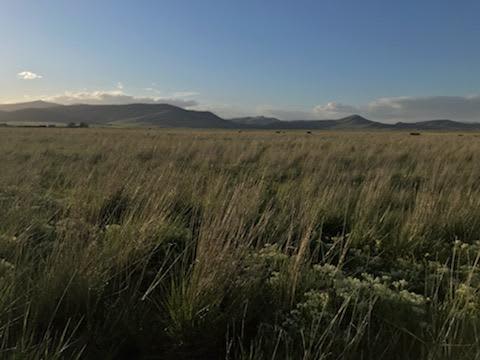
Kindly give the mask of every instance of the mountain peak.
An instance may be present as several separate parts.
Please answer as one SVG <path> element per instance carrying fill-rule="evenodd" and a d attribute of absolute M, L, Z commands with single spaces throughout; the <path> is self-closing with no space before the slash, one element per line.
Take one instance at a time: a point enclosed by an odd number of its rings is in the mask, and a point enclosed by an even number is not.
<path fill-rule="evenodd" d="M 255 116 L 253 117 L 248 117 L 238 118 L 228 119 L 231 121 L 237 124 L 255 126 L 264 126 L 271 125 L 279 123 L 282 121 L 278 119 L 273 117 L 259 116 Z"/>
<path fill-rule="evenodd" d="M 376 129 L 395 130 L 480 130 L 480 123 L 465 123 L 449 120 L 434 120 L 409 123 L 401 122 L 390 124 L 370 120 L 358 114 L 354 114 L 337 120 L 298 120 L 282 121 L 274 117 L 256 116 L 231 119 L 227 120 L 207 111 L 197 111 L 185 109 L 170 104 L 148 103 L 142 103 L 119 105 L 60 105 L 40 100 L 30 102 L 0 105 L 0 123 L 20 123 L 24 122 L 43 123 L 49 123 L 53 122 L 67 124 L 71 122 L 77 123 L 84 122 L 88 124 L 105 125 L 173 127 L 193 128 L 254 129 L 278 129 L 339 130 L 372 130 Z"/>
<path fill-rule="evenodd" d="M 0 111 L 14 111 L 26 109 L 45 109 L 53 107 L 61 106 L 61 105 L 54 103 L 48 102 L 41 100 L 37 100 L 35 101 L 18 103 L 4 104 L 0 104 Z"/>
<path fill-rule="evenodd" d="M 361 122 L 362 123 L 371 122 L 371 120 L 369 120 L 362 116 L 357 114 L 352 114 L 352 115 L 339 119 L 342 121 L 357 122 L 357 123 Z"/>

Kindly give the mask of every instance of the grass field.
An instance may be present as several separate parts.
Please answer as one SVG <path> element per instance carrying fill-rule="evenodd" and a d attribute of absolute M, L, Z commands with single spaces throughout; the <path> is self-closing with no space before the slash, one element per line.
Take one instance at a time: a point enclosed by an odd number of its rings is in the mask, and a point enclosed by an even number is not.
<path fill-rule="evenodd" d="M 480 137 L 474 134 L 426 134 L 411 137 L 408 133 L 228 132 L 170 130 L 68 129 L 0 129 L 0 359 L 480 359 Z"/>

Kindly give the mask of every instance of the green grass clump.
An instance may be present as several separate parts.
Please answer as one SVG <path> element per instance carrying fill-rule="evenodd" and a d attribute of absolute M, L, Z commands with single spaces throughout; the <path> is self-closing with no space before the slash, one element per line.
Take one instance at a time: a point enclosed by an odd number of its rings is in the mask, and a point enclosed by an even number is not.
<path fill-rule="evenodd" d="M 0 130 L 0 358 L 11 359 L 476 359 L 480 351 L 480 184 L 480 145 L 473 136 L 458 137 L 452 134 L 423 134 L 420 138 L 401 133 L 303 133 L 237 132 L 169 130 L 101 129 L 4 129 Z"/>

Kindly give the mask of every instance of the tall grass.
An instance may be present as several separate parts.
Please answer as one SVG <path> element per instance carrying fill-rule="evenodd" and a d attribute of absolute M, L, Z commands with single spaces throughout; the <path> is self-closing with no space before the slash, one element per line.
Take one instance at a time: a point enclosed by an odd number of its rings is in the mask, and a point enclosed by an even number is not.
<path fill-rule="evenodd" d="M 412 137 L 404 133 L 311 133 L 229 132 L 168 130 L 60 129 L 0 129 L 0 358 L 11 359 L 300 359 L 480 359 L 480 140 L 476 135 L 434 134 Z"/>

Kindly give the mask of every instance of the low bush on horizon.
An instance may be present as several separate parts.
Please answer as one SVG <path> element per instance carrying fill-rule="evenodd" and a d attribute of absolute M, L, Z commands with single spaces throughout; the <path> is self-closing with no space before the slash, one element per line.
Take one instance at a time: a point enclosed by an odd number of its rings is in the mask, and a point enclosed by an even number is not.
<path fill-rule="evenodd" d="M 480 359 L 480 142 L 474 135 L 388 133 L 306 132 L 262 132 L 108 129 L 0 129 L 0 359 L 455 359 Z"/>

